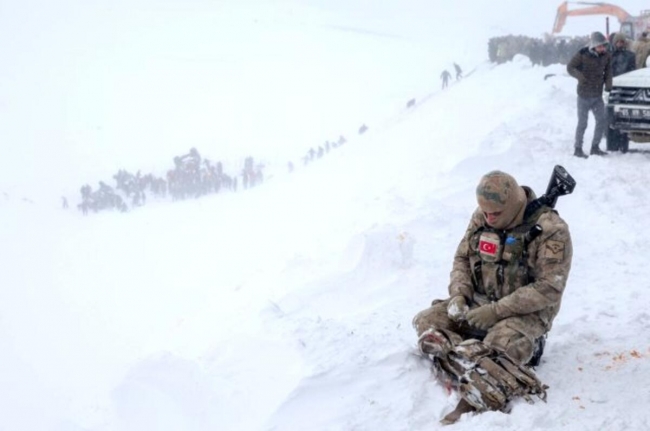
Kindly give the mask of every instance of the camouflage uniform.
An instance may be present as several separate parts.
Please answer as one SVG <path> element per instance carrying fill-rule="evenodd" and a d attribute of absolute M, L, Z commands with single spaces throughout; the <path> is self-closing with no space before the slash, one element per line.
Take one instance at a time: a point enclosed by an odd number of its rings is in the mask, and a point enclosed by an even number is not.
<path fill-rule="evenodd" d="M 525 218 L 526 205 L 536 198 L 534 192 L 526 186 L 520 187 L 512 176 L 495 170 L 483 177 L 477 189 L 478 208 L 474 213 L 455 254 L 449 289 L 450 299 L 433 301 L 432 306 L 416 315 L 412 322 L 419 336 L 429 330 L 447 330 L 461 335 L 463 339 L 484 337 L 484 343 L 498 351 L 504 352 L 515 361 L 525 365 L 534 353 L 535 341 L 551 330 L 552 322 L 560 308 L 562 296 L 570 270 L 572 255 L 572 244 L 567 224 L 551 208 L 543 207 Z M 461 296 L 472 311 L 485 304 L 492 309 L 494 323 L 482 333 L 462 319 L 453 319 L 449 310 L 450 302 Z M 500 213 L 500 218 L 488 225 L 485 213 Z M 541 234 L 531 240 L 531 228 L 537 224 L 541 228 Z"/>

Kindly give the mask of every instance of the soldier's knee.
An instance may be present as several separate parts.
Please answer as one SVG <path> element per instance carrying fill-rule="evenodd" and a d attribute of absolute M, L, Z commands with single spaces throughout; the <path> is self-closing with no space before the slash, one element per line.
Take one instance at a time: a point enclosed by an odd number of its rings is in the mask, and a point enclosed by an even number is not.
<path fill-rule="evenodd" d="M 412 321 L 412 325 L 416 332 L 419 338 L 427 329 L 429 329 L 428 325 L 428 321 L 429 321 L 428 317 L 430 313 L 430 308 L 425 310 L 421 311 L 415 315 Z"/>
<path fill-rule="evenodd" d="M 521 364 L 525 364 L 529 362 L 533 355 L 534 349 L 534 342 L 528 339 L 527 337 L 522 336 L 515 339 L 510 342 L 506 351 L 506 354 L 514 360 Z"/>
<path fill-rule="evenodd" d="M 448 325 L 448 320 L 446 309 L 446 301 L 434 301 L 432 306 L 416 314 L 412 321 L 412 325 L 418 336 L 422 335 L 425 331 L 432 329 L 447 329 Z"/>

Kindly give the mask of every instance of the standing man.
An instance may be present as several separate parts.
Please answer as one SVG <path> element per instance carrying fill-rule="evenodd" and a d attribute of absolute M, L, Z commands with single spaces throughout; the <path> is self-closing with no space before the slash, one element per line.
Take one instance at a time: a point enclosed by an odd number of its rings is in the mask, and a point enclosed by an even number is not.
<path fill-rule="evenodd" d="M 638 69 L 646 67 L 646 62 L 648 57 L 650 53 L 650 39 L 648 36 L 648 32 L 644 31 L 639 38 L 636 44 L 635 50 L 636 68 Z"/>
<path fill-rule="evenodd" d="M 614 77 L 632 71 L 636 69 L 636 54 L 628 49 L 628 42 L 624 34 L 620 32 L 614 35 L 612 39 L 613 50 L 612 53 L 612 76 Z M 629 140 L 628 136 L 616 129 L 608 128 L 607 133 L 607 151 L 613 151 L 627 149 L 629 145 Z M 612 120 L 611 116 L 608 120 Z"/>
<path fill-rule="evenodd" d="M 628 41 L 623 33 L 620 32 L 615 34 L 613 41 L 612 64 L 612 76 L 614 77 L 632 71 L 636 69 L 636 64 L 635 53 L 629 50 L 628 49 Z"/>
<path fill-rule="evenodd" d="M 567 72 L 578 80 L 577 92 L 578 96 L 577 104 L 578 120 L 575 137 L 575 146 L 574 156 L 582 158 L 588 158 L 582 149 L 585 130 L 587 129 L 589 111 L 592 111 L 596 122 L 590 153 L 592 155 L 605 156 L 606 152 L 600 150 L 599 145 L 607 125 L 604 104 L 602 96 L 603 86 L 608 93 L 612 87 L 612 60 L 607 48 L 608 42 L 604 35 L 598 31 L 591 34 L 589 45 L 577 51 L 567 66 Z"/>
<path fill-rule="evenodd" d="M 443 89 L 447 87 L 448 86 L 448 82 L 451 77 L 451 74 L 446 70 L 444 70 L 441 75 L 442 83 L 442 87 Z"/>

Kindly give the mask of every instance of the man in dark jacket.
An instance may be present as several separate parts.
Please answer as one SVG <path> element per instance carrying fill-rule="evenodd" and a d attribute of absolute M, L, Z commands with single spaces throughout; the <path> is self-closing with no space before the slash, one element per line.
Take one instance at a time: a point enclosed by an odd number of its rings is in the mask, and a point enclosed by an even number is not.
<path fill-rule="evenodd" d="M 636 66 L 635 53 L 629 50 L 628 49 L 628 42 L 624 34 L 619 32 L 615 34 L 613 41 L 612 64 L 612 76 L 614 77 L 635 70 Z"/>
<path fill-rule="evenodd" d="M 602 96 L 603 88 L 609 92 L 612 86 L 612 65 L 611 55 L 607 50 L 608 41 L 601 32 L 593 32 L 588 46 L 581 49 L 576 53 L 567 66 L 567 72 L 578 80 L 577 92 L 578 96 L 578 123 L 575 138 L 575 149 L 574 156 L 584 158 L 588 157 L 582 150 L 584 134 L 587 127 L 589 110 L 593 112 L 596 123 L 590 154 L 601 156 L 608 154 L 599 148 L 607 124 L 604 104 Z"/>
<path fill-rule="evenodd" d="M 636 54 L 628 49 L 628 42 L 624 34 L 619 32 L 609 37 L 612 42 L 612 73 L 613 77 L 632 71 L 636 69 Z M 627 149 L 629 140 L 628 136 L 616 129 L 608 128 L 607 151 L 615 151 L 623 148 Z"/>

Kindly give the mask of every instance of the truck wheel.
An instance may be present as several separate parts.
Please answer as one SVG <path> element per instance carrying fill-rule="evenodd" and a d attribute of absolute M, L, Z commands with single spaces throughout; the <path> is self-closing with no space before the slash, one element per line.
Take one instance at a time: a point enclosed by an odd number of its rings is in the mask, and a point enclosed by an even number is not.
<path fill-rule="evenodd" d="M 608 127 L 607 131 L 606 140 L 606 146 L 608 151 L 618 151 L 620 146 L 620 142 L 621 134 L 616 130 Z"/>

